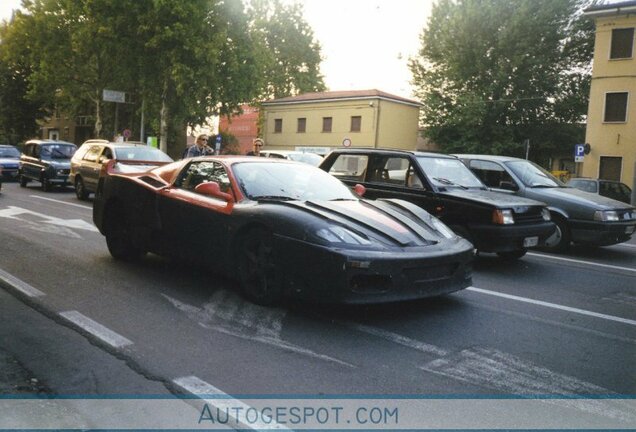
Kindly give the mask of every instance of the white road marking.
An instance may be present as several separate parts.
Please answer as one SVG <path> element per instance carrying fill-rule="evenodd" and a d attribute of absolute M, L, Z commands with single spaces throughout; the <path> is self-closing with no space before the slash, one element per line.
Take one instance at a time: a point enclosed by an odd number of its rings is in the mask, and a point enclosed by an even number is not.
<path fill-rule="evenodd" d="M 92 224 L 80 219 L 63 219 L 14 206 L 10 206 L 5 209 L 0 210 L 0 217 L 19 220 L 23 220 L 17 216 L 26 215 L 31 215 L 40 218 L 45 223 L 68 228 L 84 230 L 94 232 L 99 232 L 97 228 Z"/>
<path fill-rule="evenodd" d="M 636 273 L 636 268 L 625 267 L 606 264 L 598 263 L 594 262 L 562 257 L 559 257 L 551 255 L 541 254 L 532 252 L 528 252 L 526 256 L 532 256 L 541 258 L 550 259 L 561 261 L 570 262 L 574 263 L 600 267 L 625 271 L 632 272 Z"/>
<path fill-rule="evenodd" d="M 37 198 L 43 200 L 45 200 L 62 204 L 90 210 L 94 209 L 92 207 L 73 203 L 65 202 L 67 201 L 58 200 L 50 198 L 37 195 L 30 195 L 30 197 Z"/>
<path fill-rule="evenodd" d="M 133 342 L 93 320 L 89 318 L 77 311 L 69 311 L 65 312 L 61 312 L 60 316 L 73 323 L 99 339 L 115 348 L 119 348 L 133 344 Z"/>
<path fill-rule="evenodd" d="M 402 346 L 426 353 L 440 356 L 444 356 L 448 354 L 447 351 L 434 345 L 429 344 L 391 332 L 375 327 L 353 323 L 341 322 L 341 324 L 352 329 L 378 337 Z"/>
<path fill-rule="evenodd" d="M 254 341 L 313 358 L 334 363 L 351 368 L 355 368 L 355 366 L 339 359 L 296 345 L 282 339 L 281 334 L 286 311 L 279 309 L 260 306 L 247 302 L 238 296 L 226 290 L 221 290 L 214 293 L 210 301 L 201 308 L 184 303 L 167 295 L 162 294 L 172 305 L 186 314 L 204 328 L 247 340 Z"/>
<path fill-rule="evenodd" d="M 533 299 L 487 290 L 482 289 L 475 287 L 468 287 L 466 290 L 483 294 L 495 296 L 517 301 L 523 302 L 560 310 L 612 321 L 630 325 L 636 326 L 636 320 L 628 319 L 580 309 Z"/>
<path fill-rule="evenodd" d="M 45 293 L 35 288 L 29 284 L 10 274 L 0 269 L 0 280 L 17 290 L 30 297 L 37 297 L 44 296 Z"/>
<path fill-rule="evenodd" d="M 493 389 L 503 394 L 530 395 L 613 395 L 611 391 L 593 384 L 582 381 L 576 378 L 560 374 L 543 367 L 535 365 L 512 355 L 493 349 L 476 347 L 463 350 L 448 357 L 432 361 L 420 367 L 419 369 L 435 374 L 466 382 L 483 387 Z M 577 409 L 586 412 L 613 418 L 631 421 L 636 420 L 636 414 L 631 406 L 623 403 L 618 403 L 610 410 L 601 400 L 587 399 L 554 399 L 546 398 L 544 402 Z"/>
<path fill-rule="evenodd" d="M 239 429 L 266 430 L 270 429 L 285 430 L 289 429 L 273 421 L 267 422 L 256 422 L 244 423 L 240 421 L 243 416 L 236 417 L 236 412 L 239 411 L 244 413 L 253 408 L 238 399 L 233 398 L 219 389 L 195 376 L 187 376 L 174 379 L 173 383 L 190 393 L 201 397 L 204 402 L 216 410 L 227 412 L 230 418 L 232 418 Z M 218 396 L 211 399 L 205 397 Z M 265 417 L 269 418 L 265 414 L 261 414 Z"/>

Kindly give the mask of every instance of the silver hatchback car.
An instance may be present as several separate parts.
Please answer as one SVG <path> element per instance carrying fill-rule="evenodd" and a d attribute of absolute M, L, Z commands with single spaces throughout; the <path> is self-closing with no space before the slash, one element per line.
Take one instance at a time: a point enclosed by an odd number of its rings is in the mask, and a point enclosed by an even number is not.
<path fill-rule="evenodd" d="M 113 161 L 117 170 L 124 172 L 140 172 L 174 161 L 169 156 L 157 149 L 146 145 L 140 142 L 125 142 L 121 143 L 104 140 L 93 139 L 83 143 L 71 160 L 69 181 L 75 186 L 76 195 L 79 200 L 86 200 L 90 194 L 96 192 L 100 177 L 104 174 L 106 164 Z"/>

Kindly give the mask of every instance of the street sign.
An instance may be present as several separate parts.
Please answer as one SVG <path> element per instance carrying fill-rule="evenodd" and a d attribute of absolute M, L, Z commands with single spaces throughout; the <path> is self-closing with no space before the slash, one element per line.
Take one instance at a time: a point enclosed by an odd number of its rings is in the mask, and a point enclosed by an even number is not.
<path fill-rule="evenodd" d="M 104 89 L 103 92 L 103 101 L 108 102 L 125 103 L 125 92 L 110 90 Z"/>
<path fill-rule="evenodd" d="M 129 139 L 131 137 L 132 133 L 133 132 L 129 129 L 124 129 L 124 132 L 123 130 L 122 134 L 125 139 Z"/>
<path fill-rule="evenodd" d="M 342 143 L 343 147 L 350 147 L 352 143 L 350 139 L 349 138 L 345 138 Z"/>
<path fill-rule="evenodd" d="M 584 161 L 585 151 L 585 144 L 575 144 L 574 149 L 574 156 L 575 162 L 582 162 Z"/>
<path fill-rule="evenodd" d="M 219 154 L 221 146 L 222 138 L 222 137 L 220 134 L 216 136 L 215 143 L 215 153 L 218 154 Z"/>

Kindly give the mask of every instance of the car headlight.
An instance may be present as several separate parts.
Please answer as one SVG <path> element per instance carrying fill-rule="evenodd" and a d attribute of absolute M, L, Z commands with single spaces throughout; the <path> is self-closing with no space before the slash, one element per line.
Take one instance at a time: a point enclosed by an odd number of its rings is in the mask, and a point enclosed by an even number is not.
<path fill-rule="evenodd" d="M 615 211 L 596 211 L 594 214 L 594 220 L 597 221 L 601 221 L 612 222 L 619 221 L 619 216 L 617 212 Z"/>
<path fill-rule="evenodd" d="M 57 174 L 60 175 L 64 175 L 64 173 L 65 175 L 64 170 L 60 169 L 61 170 L 57 170 Z"/>
<path fill-rule="evenodd" d="M 509 224 L 514 224 L 513 212 L 509 209 L 504 210 L 494 209 L 492 217 L 492 222 L 496 224 L 506 225 Z"/>
<path fill-rule="evenodd" d="M 368 245 L 372 243 L 366 238 L 344 227 L 334 225 L 327 228 L 322 228 L 315 233 L 318 237 L 331 243 L 342 243 L 354 245 Z"/>
<path fill-rule="evenodd" d="M 549 221 L 551 220 L 551 216 L 549 211 L 547 208 L 543 208 L 545 209 L 542 209 L 541 214 L 544 221 Z"/>
<path fill-rule="evenodd" d="M 454 238 L 457 236 L 455 233 L 442 222 L 438 219 L 434 217 L 431 217 L 431 223 L 435 229 L 445 237 L 449 239 Z"/>

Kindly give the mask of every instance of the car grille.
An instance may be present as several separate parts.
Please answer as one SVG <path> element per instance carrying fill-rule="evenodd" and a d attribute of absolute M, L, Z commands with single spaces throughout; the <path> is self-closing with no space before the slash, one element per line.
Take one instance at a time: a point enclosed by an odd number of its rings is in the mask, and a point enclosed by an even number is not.
<path fill-rule="evenodd" d="M 412 268 L 405 268 L 403 271 L 407 278 L 415 283 L 426 282 L 443 279 L 451 277 L 458 267 L 458 263 L 450 263 L 452 264 L 447 264 L 432 266 L 424 266 Z"/>
<path fill-rule="evenodd" d="M 541 211 L 541 208 L 530 208 L 523 212 L 515 212 L 514 217 L 515 223 L 520 224 L 533 224 L 540 223 L 544 222 Z"/>

